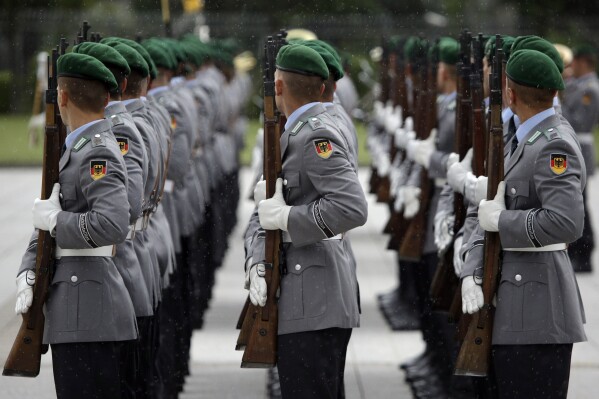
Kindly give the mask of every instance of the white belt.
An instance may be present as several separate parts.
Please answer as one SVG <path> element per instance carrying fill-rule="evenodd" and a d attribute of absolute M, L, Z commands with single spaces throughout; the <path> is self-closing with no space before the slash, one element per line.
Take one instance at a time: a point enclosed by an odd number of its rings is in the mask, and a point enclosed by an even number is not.
<path fill-rule="evenodd" d="M 504 251 L 515 252 L 540 252 L 561 251 L 567 249 L 567 244 L 563 243 L 556 243 L 558 244 L 553 244 L 541 247 L 537 247 L 515 248 L 503 248 Z"/>
<path fill-rule="evenodd" d="M 114 245 L 109 245 L 96 248 L 80 249 L 63 249 L 57 246 L 55 252 L 55 258 L 59 259 L 62 257 L 72 257 L 76 256 L 89 257 L 110 257 L 114 256 Z"/>
<path fill-rule="evenodd" d="M 174 181 L 172 180 L 166 179 L 164 185 L 164 192 L 171 193 L 173 192 L 174 186 Z"/>
<path fill-rule="evenodd" d="M 134 238 L 137 231 L 141 231 L 144 230 L 143 221 L 143 217 L 141 217 L 136 220 L 135 224 L 133 224 L 129 225 L 129 231 L 125 239 L 129 239 L 129 240 Z"/>
<path fill-rule="evenodd" d="M 290 236 L 288 232 L 284 231 L 282 233 L 282 242 L 287 243 L 291 243 L 292 241 Z M 342 240 L 344 236 L 343 232 L 332 237 L 323 239 L 322 241 L 335 240 Z"/>
<path fill-rule="evenodd" d="M 443 188 L 445 185 L 447 181 L 447 179 L 440 178 L 436 178 L 434 179 L 435 185 L 435 187 L 439 188 Z"/>

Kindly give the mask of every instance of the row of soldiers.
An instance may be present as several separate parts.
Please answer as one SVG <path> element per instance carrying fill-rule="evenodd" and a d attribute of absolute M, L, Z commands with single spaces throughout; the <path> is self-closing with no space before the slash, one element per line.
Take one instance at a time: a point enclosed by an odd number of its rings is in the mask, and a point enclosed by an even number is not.
<path fill-rule="evenodd" d="M 233 40 L 215 40 L 207 44 L 190 34 L 181 39 L 153 38 L 138 42 L 124 38 L 95 36 L 95 41 L 80 40 L 71 52 L 57 58 L 59 114 L 69 131 L 61 153 L 59 180 L 48 200 L 35 200 L 33 211 L 34 227 L 51 232 L 56 241 L 55 264 L 47 301 L 43 343 L 51 346 L 57 398 L 175 398 L 182 390 L 188 368 L 191 331 L 202 326 L 203 315 L 208 306 L 216 269 L 220 266 L 227 248 L 227 239 L 236 223 L 239 157 L 247 122 L 241 114 L 252 88 L 247 71 L 234 68 L 234 57 L 238 51 Z M 38 234 L 34 231 L 17 276 L 17 314 L 26 312 L 31 304 Z"/>
<path fill-rule="evenodd" d="M 390 235 L 388 248 L 397 251 L 399 287 L 379 297 L 379 306 L 393 330 L 421 330 L 427 347 L 422 355 L 401 365 L 415 398 L 474 397 L 531 398 L 564 398 L 567 394 L 572 343 L 586 340 L 583 328 L 584 313 L 573 270 L 589 272 L 593 238 L 584 196 L 587 177 L 595 170 L 592 134 L 599 118 L 599 84 L 595 73 L 596 55 L 590 46 L 580 46 L 570 56 L 561 49 L 568 67 L 564 86 L 564 60 L 555 45 L 537 36 L 501 37 L 503 59 L 501 120 L 503 124 L 505 149 L 505 182 L 499 185 L 496 197 L 489 198 L 485 163 L 490 90 L 489 77 L 495 51 L 495 38 L 473 37 L 465 30 L 458 41 L 447 36 L 432 42 L 420 37 L 393 37 L 385 44 L 381 63 L 381 100 L 375 104 L 367 142 L 373 159 L 371 190 L 380 202 L 388 203 L 391 215 L 384 232 Z M 493 334 L 492 370 L 488 379 L 472 379 L 454 376 L 457 355 L 465 333 L 462 314 L 472 314 L 488 306 L 497 306 Z M 503 249 L 499 288 L 492 305 L 484 301 L 481 285 L 485 232 L 499 232 Z"/>

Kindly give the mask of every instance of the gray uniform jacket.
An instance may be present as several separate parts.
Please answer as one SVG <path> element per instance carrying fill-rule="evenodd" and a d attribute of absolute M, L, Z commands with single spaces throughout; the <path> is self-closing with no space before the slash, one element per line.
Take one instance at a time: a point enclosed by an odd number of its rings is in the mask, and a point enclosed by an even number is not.
<path fill-rule="evenodd" d="M 346 143 L 346 147 L 350 149 L 349 154 L 351 156 L 350 161 L 357 174 L 358 168 L 358 147 L 356 127 L 350 117 L 340 104 L 336 103 L 327 103 L 326 110 L 335 120 L 340 128 Z"/>
<path fill-rule="evenodd" d="M 284 190 L 286 203 L 292 206 L 288 221 L 288 233 L 292 242 L 286 244 L 284 270 L 281 281 L 281 293 L 279 301 L 279 334 L 317 330 L 335 327 L 350 328 L 359 326 L 359 296 L 355 265 L 344 239 L 326 239 L 346 232 L 365 223 L 367 216 L 367 203 L 361 186 L 351 164 L 346 144 L 333 119 L 322 104 L 316 104 L 301 115 L 295 125 L 284 132 L 281 138 L 281 149 L 283 165 L 282 176 L 287 183 Z M 264 260 L 264 239 L 256 211 L 250 221 L 250 227 L 246 235 L 246 254 L 256 263 Z"/>
<path fill-rule="evenodd" d="M 593 175 L 595 168 L 595 157 L 593 133 L 596 126 L 599 121 L 599 80 L 594 72 L 579 78 L 568 80 L 566 86 L 563 96 L 562 110 L 565 118 L 569 121 L 577 135 L 578 135 L 587 169 L 587 175 Z"/>
<path fill-rule="evenodd" d="M 118 244 L 124 241 L 128 231 L 127 171 L 120 149 L 111 131 L 111 120 L 103 120 L 84 130 L 74 144 L 65 151 L 59 162 L 61 193 L 60 200 L 63 211 L 58 214 L 55 231 L 56 245 L 64 249 L 85 249 Z M 137 338 L 137 328 L 133 305 L 122 278 L 115 265 L 112 257 L 64 257 L 57 260 L 45 307 L 44 344 L 132 340 Z M 27 269 L 34 270 L 37 247 L 37 234 L 36 230 L 23 258 L 19 273 Z"/>
<path fill-rule="evenodd" d="M 579 144 L 571 126 L 561 116 L 555 115 L 547 118 L 531 129 L 510 158 L 507 145 L 505 172 L 506 194 L 506 210 L 501 213 L 499 220 L 499 232 L 502 248 L 526 248 L 573 242 L 581 236 L 584 218 L 582 192 L 586 183 L 586 171 Z M 584 311 L 575 276 L 566 250 L 537 252 L 503 251 L 501 276 L 498 290 L 493 335 L 493 344 L 547 344 L 580 342 L 586 340 L 583 327 Z M 462 277 L 470 275 L 483 263 L 483 232 L 479 225 L 470 240 L 471 244 L 462 273 Z"/>
<path fill-rule="evenodd" d="M 144 184 L 147 178 L 148 170 L 148 158 L 142 137 L 131 116 L 122 102 L 118 102 L 108 106 L 105 110 L 105 116 L 112 120 L 112 130 L 122 153 L 127 169 L 127 177 L 129 212 L 129 224 L 134 225 L 139 217 L 141 217 L 144 197 Z M 124 281 L 134 306 L 136 316 L 140 317 L 153 315 L 152 303 L 139 260 L 136 254 L 132 237 L 116 246 L 114 261 Z M 148 268 L 147 264 L 142 266 Z"/>

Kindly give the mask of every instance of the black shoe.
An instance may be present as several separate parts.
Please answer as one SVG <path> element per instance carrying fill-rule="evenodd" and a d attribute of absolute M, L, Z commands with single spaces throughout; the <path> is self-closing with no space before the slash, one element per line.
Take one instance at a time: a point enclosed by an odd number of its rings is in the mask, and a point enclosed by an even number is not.
<path fill-rule="evenodd" d="M 430 353 L 427 349 L 424 352 L 419 355 L 400 364 L 399 367 L 400 369 L 404 370 L 411 367 L 419 367 L 425 364 L 429 364 L 430 360 Z"/>
<path fill-rule="evenodd" d="M 406 306 L 402 306 L 387 314 L 386 318 L 388 323 L 390 327 L 393 331 L 415 331 L 420 330 L 421 323 L 420 322 L 420 318 L 413 309 Z"/>
<path fill-rule="evenodd" d="M 435 376 L 431 376 L 431 377 L 415 381 L 410 384 L 410 387 L 415 398 L 418 399 L 448 399 L 449 397 L 444 386 L 439 378 Z"/>
<path fill-rule="evenodd" d="M 591 273 L 593 270 L 592 266 L 590 261 L 581 260 L 581 261 L 574 259 L 571 258 L 571 262 L 575 273 Z"/>

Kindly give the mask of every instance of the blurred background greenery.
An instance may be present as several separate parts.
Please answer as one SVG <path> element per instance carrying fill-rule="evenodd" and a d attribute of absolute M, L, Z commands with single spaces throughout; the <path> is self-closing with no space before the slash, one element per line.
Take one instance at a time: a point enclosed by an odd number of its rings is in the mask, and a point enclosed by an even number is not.
<path fill-rule="evenodd" d="M 335 45 L 350 63 L 350 69 L 360 95 L 365 96 L 371 90 L 372 78 L 376 78 L 376 67 L 368 56 L 369 50 L 381 43 L 385 37 L 397 34 L 421 34 L 433 38 L 443 35 L 457 35 L 462 28 L 469 28 L 472 32 L 497 33 L 516 35 L 536 34 L 570 46 L 584 40 L 599 47 L 599 27 L 596 22 L 599 16 L 599 2 L 583 0 L 420 0 L 306 0 L 298 1 L 236 0 L 170 0 L 172 31 L 175 36 L 192 32 L 218 38 L 231 37 L 237 40 L 241 48 L 251 50 L 259 60 L 264 38 L 282 28 L 306 28 Z M 99 32 L 102 36 L 117 35 L 136 39 L 165 34 L 159 0 L 3 0 L 0 10 L 0 165 L 39 163 L 41 144 L 30 148 L 26 125 L 31 112 L 36 84 L 36 54 L 41 51 L 47 51 L 57 44 L 60 37 L 65 37 L 72 43 L 83 20 L 89 21 L 93 32 Z M 253 121 L 259 114 L 260 70 L 256 67 L 253 72 L 255 96 L 246 109 Z M 257 119 L 251 124 L 247 142 L 252 145 L 257 123 Z M 361 147 L 361 161 L 366 162 L 367 152 Z M 361 124 L 358 129 L 363 140 L 364 130 Z M 247 162 L 249 150 L 243 154 L 243 161 Z"/>

